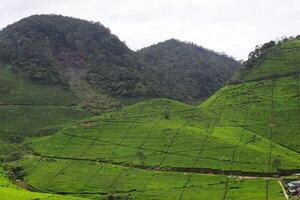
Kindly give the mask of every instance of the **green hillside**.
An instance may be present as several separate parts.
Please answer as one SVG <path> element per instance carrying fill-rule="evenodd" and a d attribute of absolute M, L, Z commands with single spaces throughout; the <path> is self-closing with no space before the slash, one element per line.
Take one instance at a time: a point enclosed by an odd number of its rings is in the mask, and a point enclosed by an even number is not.
<path fill-rule="evenodd" d="M 154 92 L 159 96 L 180 100 L 188 101 L 193 101 L 205 98 L 211 95 L 225 83 L 232 75 L 236 70 L 240 68 L 240 64 L 235 60 L 223 54 L 218 53 L 192 43 L 184 42 L 175 39 L 171 39 L 142 49 L 136 52 L 146 67 L 144 68 L 147 79 L 156 89 Z M 162 85 L 165 87 L 160 87 Z"/>
<path fill-rule="evenodd" d="M 143 167 L 204 168 L 232 171 L 237 170 L 248 172 L 272 173 L 278 170 L 296 169 L 300 168 L 300 155 L 291 148 L 287 148 L 275 141 L 283 138 L 269 138 L 269 129 L 266 131 L 268 135 L 259 134 L 256 129 L 260 128 L 259 124 L 253 122 L 251 118 L 257 110 L 245 107 L 240 109 L 237 117 L 235 107 L 247 101 L 247 97 L 241 96 L 236 104 L 230 101 L 229 96 L 225 105 L 225 99 L 219 99 L 207 107 L 203 106 L 196 108 L 168 100 L 152 100 L 137 104 L 121 111 L 78 123 L 49 138 L 38 139 L 33 146 L 35 151 L 43 156 L 52 157 L 72 158 L 98 160 L 129 165 L 142 165 Z M 276 161 L 280 162 L 279 169 L 270 166 L 268 161 L 271 145 L 272 143 L 271 164 Z M 284 141 L 285 146 L 296 143 L 298 138 L 288 141 Z M 263 124 L 268 123 L 269 115 L 259 120 Z M 234 94 L 234 89 L 224 90 Z M 284 129 L 284 127 L 276 127 L 277 130 Z M 249 113 L 245 120 L 245 112 Z M 294 120 L 298 119 L 296 114 Z"/>
<path fill-rule="evenodd" d="M 254 59 L 256 61 L 250 65 L 248 69 L 241 70 L 233 80 L 238 82 L 259 80 L 268 79 L 287 76 L 292 75 L 299 75 L 300 71 L 300 64 L 299 66 L 300 60 L 299 56 L 300 44 L 300 39 L 292 39 L 290 40 L 286 39 L 262 51 L 258 57 Z"/>
<path fill-rule="evenodd" d="M 206 196 L 211 196 L 211 199 L 219 199 L 225 195 L 227 199 L 233 199 L 241 192 L 248 193 L 244 197 L 239 195 L 238 199 L 256 199 L 265 198 L 267 185 L 269 199 L 283 199 L 280 186 L 272 179 L 259 179 L 250 180 L 243 178 L 228 178 L 222 174 L 234 175 L 269 176 L 282 170 L 299 169 L 300 165 L 300 155 L 291 150 L 279 145 L 264 137 L 243 128 L 243 124 L 225 119 L 226 106 L 218 107 L 218 113 L 209 111 L 217 105 L 204 105 L 197 108 L 173 101 L 162 99 L 156 99 L 133 105 L 120 111 L 81 121 L 64 129 L 54 136 L 34 140 L 30 143 L 34 150 L 34 156 L 23 160 L 19 162 L 28 174 L 26 181 L 37 190 L 44 190 L 56 193 L 77 194 L 87 197 L 94 198 L 98 195 L 105 195 L 111 193 L 125 194 L 138 199 L 202 199 Z M 195 172 L 221 174 L 213 176 L 199 174 Z M 272 165 L 269 167 L 268 158 L 272 155 Z M 272 142 L 273 149 L 271 153 L 269 147 Z M 280 161 L 280 167 L 276 164 L 275 160 Z M 173 196 L 169 196 L 168 191 L 172 191 Z M 162 194 L 167 193 L 168 197 Z"/>
<path fill-rule="evenodd" d="M 66 196 L 56 195 L 44 193 L 30 192 L 23 189 L 19 188 L 15 185 L 6 177 L 2 168 L 0 168 L 0 198 L 3 199 L 25 200 L 36 199 L 41 199 L 60 200 L 64 199 L 67 200 L 78 200 L 82 199 L 83 200 L 83 198 L 79 198 L 70 196 Z"/>
<path fill-rule="evenodd" d="M 27 175 L 25 179 L 28 184 L 39 191 L 50 191 L 54 193 L 75 194 L 90 198 L 104 197 L 110 193 L 122 195 L 134 199 L 208 199 L 243 199 L 285 199 L 281 188 L 275 177 L 290 175 L 300 171 L 300 148 L 299 144 L 300 116 L 299 76 L 296 72 L 298 65 L 279 76 L 274 69 L 281 67 L 281 62 L 275 62 L 267 67 L 264 61 L 258 66 L 254 66 L 240 74 L 242 82 L 229 85 L 224 87 L 199 106 L 195 107 L 167 99 L 154 99 L 135 104 L 118 111 L 83 120 L 66 127 L 54 135 L 28 141 L 28 145 L 32 147 L 32 155 L 16 162 L 23 167 Z M 283 46 L 296 44 L 298 40 L 292 40 L 274 47 L 266 56 L 271 56 L 271 52 L 280 52 Z M 269 70 L 272 75 L 260 76 L 258 72 L 260 67 L 264 68 L 264 74 Z M 285 56 L 290 63 L 294 62 L 289 54 Z M 246 77 L 253 76 L 257 76 L 249 81 Z"/>
<path fill-rule="evenodd" d="M 21 142 L 28 136 L 40 136 L 52 134 L 58 131 L 63 126 L 69 123 L 73 123 L 78 120 L 91 116 L 92 114 L 78 106 L 74 98 L 73 94 L 65 89 L 56 86 L 38 85 L 29 81 L 24 78 L 13 73 L 9 67 L 2 67 L 0 69 L 0 119 L 0 136 L 1 146 L 0 150 L 1 154 L 5 152 L 12 152 L 12 148 L 15 148 L 15 144 Z"/>
<path fill-rule="evenodd" d="M 235 60 L 224 55 L 220 55 L 210 50 L 190 44 L 177 41 L 176 43 L 168 46 L 161 46 L 162 51 L 157 51 L 151 47 L 135 52 L 129 49 L 124 42 L 120 41 L 118 37 L 112 34 L 110 30 L 98 22 L 91 22 L 74 18 L 57 15 L 33 15 L 10 25 L 0 31 L 0 63 L 10 65 L 15 73 L 21 73 L 27 78 L 38 84 L 62 86 L 76 94 L 77 99 L 92 111 L 98 113 L 120 107 L 123 98 L 150 98 L 165 97 L 189 101 L 197 101 L 201 98 L 207 97 L 223 85 L 227 80 L 241 64 Z M 168 59 L 156 59 L 160 57 L 168 57 Z M 174 59 L 180 57 L 180 63 Z M 170 52 L 167 56 L 164 52 Z M 96 109 L 100 106 L 100 112 Z"/>

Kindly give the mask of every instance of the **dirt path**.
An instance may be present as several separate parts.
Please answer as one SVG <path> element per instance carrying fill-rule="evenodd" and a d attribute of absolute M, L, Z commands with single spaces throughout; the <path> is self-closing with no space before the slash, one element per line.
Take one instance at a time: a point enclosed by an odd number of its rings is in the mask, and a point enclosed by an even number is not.
<path fill-rule="evenodd" d="M 281 187 L 284 195 L 286 199 L 287 200 L 289 200 L 289 197 L 280 179 L 277 179 L 277 180 Z"/>

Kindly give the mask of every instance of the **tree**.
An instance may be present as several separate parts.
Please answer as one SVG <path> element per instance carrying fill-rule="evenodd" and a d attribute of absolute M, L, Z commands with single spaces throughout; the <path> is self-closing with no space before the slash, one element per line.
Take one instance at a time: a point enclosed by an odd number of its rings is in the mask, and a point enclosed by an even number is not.
<path fill-rule="evenodd" d="M 249 69 L 251 68 L 261 60 L 265 57 L 266 54 L 269 50 L 270 49 L 276 46 L 276 42 L 275 41 L 271 41 L 262 45 L 257 45 L 254 51 L 250 52 L 248 56 L 248 60 L 243 63 L 246 68 Z"/>

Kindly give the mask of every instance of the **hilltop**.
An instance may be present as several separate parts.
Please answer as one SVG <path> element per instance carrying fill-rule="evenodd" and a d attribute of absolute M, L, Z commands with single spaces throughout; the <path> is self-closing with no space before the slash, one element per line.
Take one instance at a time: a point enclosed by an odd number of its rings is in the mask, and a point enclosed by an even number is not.
<path fill-rule="evenodd" d="M 149 72 L 147 76 L 152 85 L 157 88 L 157 92 L 164 95 L 164 97 L 180 100 L 198 100 L 209 96 L 219 88 L 231 77 L 234 72 L 240 68 L 240 64 L 235 60 L 227 56 L 188 42 L 183 42 L 175 39 L 171 39 L 142 49 L 137 52 L 145 66 L 145 70 Z"/>
<path fill-rule="evenodd" d="M 269 79 L 274 79 L 282 77 L 291 76 L 295 75 L 295 76 L 299 75 L 300 71 L 300 65 L 299 67 L 300 59 L 299 55 L 300 43 L 300 36 L 295 37 L 297 38 L 290 37 L 277 42 L 271 41 L 257 47 L 254 51 L 249 54 L 249 59 L 245 63 L 245 67 L 238 72 L 232 79 L 232 81 L 237 83 L 242 82 L 262 80 Z"/>
<path fill-rule="evenodd" d="M 6 27 L 0 33 L 0 59 L 3 65 L 10 65 L 14 72 L 21 73 L 27 78 L 38 84 L 56 85 L 73 91 L 82 102 L 89 102 L 93 99 L 99 99 L 99 103 L 92 102 L 87 106 L 96 107 L 110 101 L 118 101 L 125 97 L 135 98 L 140 97 L 165 97 L 187 101 L 192 100 L 196 101 L 211 94 L 224 83 L 239 66 L 238 62 L 228 57 L 192 44 L 180 42 L 176 40 L 170 40 L 160 44 L 149 47 L 137 52 L 131 50 L 105 27 L 100 23 L 91 22 L 74 18 L 55 15 L 33 15 Z M 88 90 L 86 93 L 78 92 Z M 106 107 L 112 107 L 109 103 Z M 115 108 L 118 103 L 114 103 Z"/>

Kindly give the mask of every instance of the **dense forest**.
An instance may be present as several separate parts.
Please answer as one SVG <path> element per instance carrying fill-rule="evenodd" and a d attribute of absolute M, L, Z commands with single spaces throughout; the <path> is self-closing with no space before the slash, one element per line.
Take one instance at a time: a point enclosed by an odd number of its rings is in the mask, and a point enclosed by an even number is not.
<path fill-rule="evenodd" d="M 106 90 L 122 93 L 126 93 L 120 89 L 124 85 L 133 85 L 136 81 L 137 76 L 132 76 L 135 72 L 136 63 L 133 58 L 132 51 L 105 27 L 99 23 L 95 23 L 63 16 L 51 15 L 36 15 L 21 20 L 5 28 L 0 34 L 0 55 L 3 62 L 12 65 L 15 71 L 21 70 L 28 77 L 34 81 L 49 84 L 68 84 L 76 79 L 85 78 L 96 84 L 97 83 Z"/>
<path fill-rule="evenodd" d="M 211 94 L 225 82 L 240 65 L 237 61 L 227 56 L 222 55 L 190 43 L 181 42 L 173 39 L 135 52 L 131 50 L 105 27 L 102 24 L 58 15 L 33 15 L 6 27 L 0 33 L 0 60 L 3 65 L 10 65 L 13 71 L 39 84 L 57 85 L 75 90 L 84 89 L 77 86 L 84 84 L 89 86 L 84 88 L 95 88 L 103 94 L 114 97 L 165 97 L 187 101 L 194 100 L 205 97 Z"/>
<path fill-rule="evenodd" d="M 157 95 L 162 94 L 166 95 L 166 97 L 182 100 L 192 100 L 206 97 L 212 94 L 217 89 L 221 87 L 224 83 L 241 65 L 234 59 L 222 54 L 203 48 L 192 43 L 184 42 L 175 39 L 171 39 L 140 50 L 137 53 L 144 64 L 150 86 L 153 85 L 157 90 L 155 91 Z"/>

